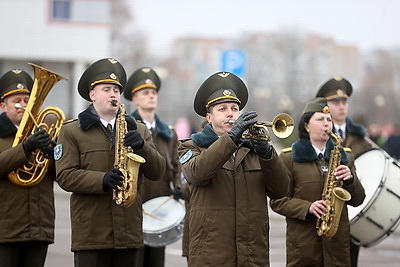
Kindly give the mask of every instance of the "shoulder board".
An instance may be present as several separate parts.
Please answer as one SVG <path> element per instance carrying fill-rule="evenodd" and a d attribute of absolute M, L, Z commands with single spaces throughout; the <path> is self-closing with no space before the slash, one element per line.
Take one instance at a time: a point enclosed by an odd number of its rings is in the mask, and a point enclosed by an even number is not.
<path fill-rule="evenodd" d="M 351 148 L 347 147 L 342 148 L 347 152 L 351 152 L 352 151 Z"/>
<path fill-rule="evenodd" d="M 75 121 L 79 119 L 78 118 L 74 118 L 74 119 L 67 120 L 62 124 L 64 125 Z"/>
<path fill-rule="evenodd" d="M 292 147 L 288 147 L 283 149 L 280 151 L 284 153 L 287 152 L 291 152 L 292 151 Z"/>

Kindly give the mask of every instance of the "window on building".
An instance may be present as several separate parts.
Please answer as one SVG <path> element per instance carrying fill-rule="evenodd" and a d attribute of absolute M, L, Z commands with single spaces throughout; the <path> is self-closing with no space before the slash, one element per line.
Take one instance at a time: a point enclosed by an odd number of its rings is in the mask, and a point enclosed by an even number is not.
<path fill-rule="evenodd" d="M 110 20 L 110 13 L 111 5 L 110 0 L 51 0 L 51 21 L 74 22 L 79 22 L 102 23 L 108 23 Z"/>

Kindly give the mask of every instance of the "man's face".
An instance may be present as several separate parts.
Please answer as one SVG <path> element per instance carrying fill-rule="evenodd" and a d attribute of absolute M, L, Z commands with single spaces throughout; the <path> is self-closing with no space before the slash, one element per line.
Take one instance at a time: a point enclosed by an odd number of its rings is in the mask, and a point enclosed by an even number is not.
<path fill-rule="evenodd" d="M 210 122 L 212 126 L 215 133 L 219 136 L 231 130 L 234 124 L 228 122 L 231 120 L 235 121 L 239 117 L 240 113 L 238 104 L 234 102 L 225 102 L 223 103 L 217 104 L 211 107 L 210 112 L 206 114 L 206 118 L 208 122 Z"/>
<path fill-rule="evenodd" d="M 143 89 L 136 92 L 134 94 L 132 97 L 132 102 L 139 108 L 146 110 L 154 110 L 157 108 L 158 100 L 158 94 L 157 90 L 148 88 L 150 89 Z"/>
<path fill-rule="evenodd" d="M 0 103 L 0 106 L 3 112 L 5 112 L 10 119 L 15 125 L 19 125 L 22 119 L 24 113 L 24 109 L 20 108 L 17 109 L 14 105 L 19 104 L 23 107 L 26 107 L 29 99 L 29 94 L 18 94 L 10 95 L 5 98 L 3 102 Z"/>
<path fill-rule="evenodd" d="M 101 117 L 104 115 L 115 115 L 119 108 L 112 105 L 112 101 L 114 100 L 118 103 L 120 103 L 120 90 L 119 86 L 112 84 L 97 84 L 89 93 L 90 98 L 92 101 L 94 107 L 100 116 Z"/>
<path fill-rule="evenodd" d="M 337 124 L 341 124 L 345 123 L 346 118 L 348 113 L 348 103 L 347 99 L 343 99 L 339 100 L 330 100 L 327 102 L 329 107 L 330 112 L 332 116 L 333 121 Z"/>

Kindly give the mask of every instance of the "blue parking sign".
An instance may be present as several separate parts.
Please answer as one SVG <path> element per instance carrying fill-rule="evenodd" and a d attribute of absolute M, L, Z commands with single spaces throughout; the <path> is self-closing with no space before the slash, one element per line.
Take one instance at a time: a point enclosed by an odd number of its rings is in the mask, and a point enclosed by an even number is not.
<path fill-rule="evenodd" d="M 245 54 L 243 51 L 239 50 L 226 50 L 222 52 L 221 61 L 221 71 L 224 71 L 233 73 L 238 76 L 243 77 L 244 77 L 245 73 L 245 67 L 246 61 Z"/>

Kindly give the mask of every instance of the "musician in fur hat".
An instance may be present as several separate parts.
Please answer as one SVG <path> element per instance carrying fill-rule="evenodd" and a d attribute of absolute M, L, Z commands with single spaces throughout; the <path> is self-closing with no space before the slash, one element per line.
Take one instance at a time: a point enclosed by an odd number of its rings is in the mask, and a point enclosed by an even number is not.
<path fill-rule="evenodd" d="M 203 82 L 196 94 L 194 102 L 194 109 L 197 114 L 206 118 L 208 123 L 201 132 L 192 135 L 190 140 L 184 141 L 179 147 L 178 151 L 182 168 L 190 190 L 189 235 L 189 266 L 269 266 L 269 222 L 268 209 L 266 197 L 279 198 L 286 195 L 288 187 L 288 178 L 283 165 L 274 148 L 267 140 L 247 139 L 242 138 L 243 132 L 256 122 L 257 113 L 253 111 L 240 113 L 247 103 L 248 95 L 247 87 L 240 78 L 230 72 L 219 72 L 212 75 Z"/>
<path fill-rule="evenodd" d="M 342 148 L 338 140 L 332 139 L 329 133 L 332 131 L 332 118 L 325 98 L 315 98 L 306 105 L 298 125 L 299 139 L 289 148 L 283 149 L 280 156 L 286 167 L 290 180 L 289 193 L 283 198 L 270 200 L 271 208 L 276 212 L 286 217 L 286 266 L 290 267 L 307 266 L 350 266 L 350 229 L 347 209 L 347 205 L 356 206 L 361 205 L 365 197 L 365 192 L 357 176 L 354 164 L 354 157 L 348 148 Z M 335 213 L 329 212 L 329 201 L 333 201 L 332 186 L 335 186 L 335 181 L 339 181 L 351 197 L 344 202 L 342 212 L 338 213 L 337 209 L 330 209 Z M 326 227 L 322 226 L 321 219 L 337 218 L 327 221 Z M 337 231 L 324 231 L 328 229 L 335 229 L 333 220 L 337 226 Z M 328 187 L 324 189 L 325 179 L 329 179 Z M 320 233 L 317 233 L 316 225 L 319 225 Z"/>
<path fill-rule="evenodd" d="M 136 123 L 134 118 L 128 115 L 124 116 L 118 105 L 126 82 L 126 73 L 121 63 L 112 58 L 103 58 L 90 65 L 82 75 L 78 84 L 78 92 L 85 99 L 91 102 L 87 109 L 81 112 L 76 119 L 65 123 L 61 130 L 55 150 L 55 155 L 57 174 L 57 180 L 61 188 L 71 193 L 71 216 L 72 238 L 71 249 L 74 253 L 75 266 L 93 267 L 101 265 L 108 266 L 136 266 L 137 262 L 138 249 L 143 247 L 142 220 L 142 199 L 134 183 L 140 184 L 141 179 L 146 178 L 156 180 L 163 175 L 165 168 L 165 160 L 158 152 L 153 142 L 149 132 L 143 124 Z M 128 153 L 127 147 L 146 161 L 140 164 L 136 179 L 126 168 Z M 122 190 L 127 194 L 137 194 L 132 203 L 123 204 L 127 199 L 117 197 L 117 202 L 113 196 Z M 129 176 L 135 179 L 133 185 L 127 180 L 128 187 L 121 187 Z M 125 178 L 123 171 L 129 173 Z M 115 146 L 119 147 L 117 152 Z"/>
<path fill-rule="evenodd" d="M 27 176 L 18 171 L 35 162 L 32 155 L 43 151 L 46 157 L 53 158 L 53 148 L 49 134 L 43 129 L 38 130 L 19 143 L 12 146 L 24 115 L 28 112 L 24 110 L 28 103 L 33 84 L 31 76 L 25 71 L 18 69 L 12 69 L 4 74 L 0 79 L 0 107 L 2 111 L 0 115 L 0 203 L 0 266 L 10 267 L 17 266 L 28 266 L 39 267 L 44 266 L 47 253 L 48 245 L 54 242 L 54 233 L 55 219 L 53 186 L 55 177 L 54 162 L 49 163 L 49 169 L 40 169 L 46 172 L 45 177 L 35 186 L 22 186 L 23 183 L 12 183 L 8 177 L 12 171 L 15 176 L 25 181 L 32 179 L 39 179 L 38 174 Z M 33 130 L 28 128 L 28 132 Z"/>

